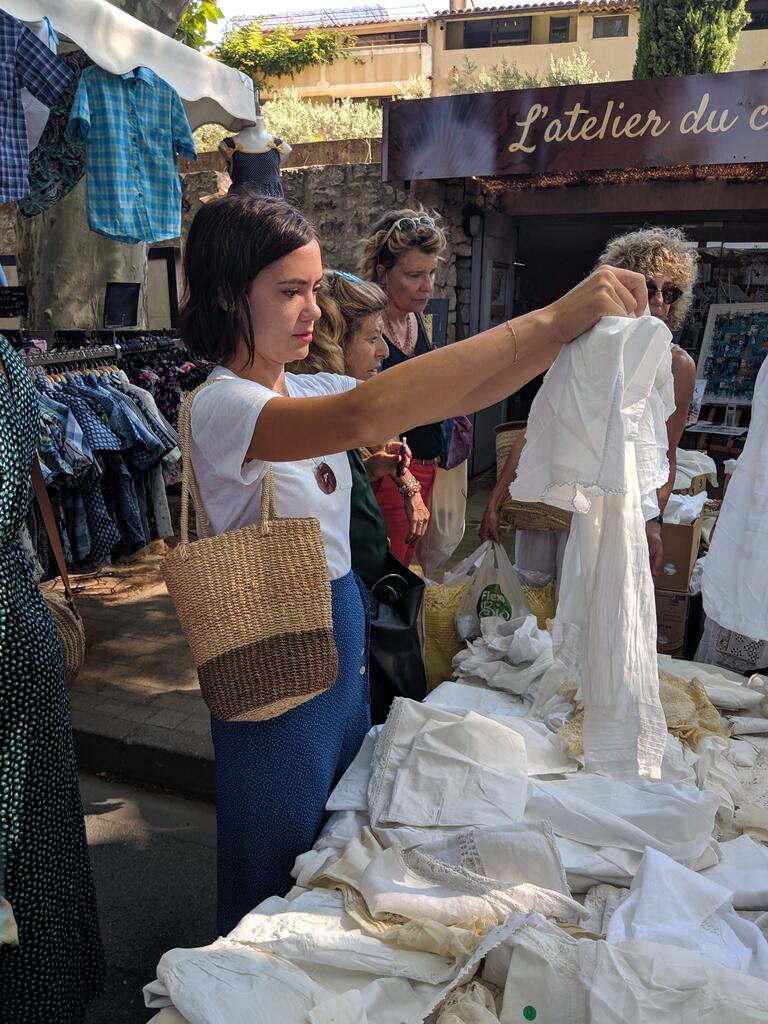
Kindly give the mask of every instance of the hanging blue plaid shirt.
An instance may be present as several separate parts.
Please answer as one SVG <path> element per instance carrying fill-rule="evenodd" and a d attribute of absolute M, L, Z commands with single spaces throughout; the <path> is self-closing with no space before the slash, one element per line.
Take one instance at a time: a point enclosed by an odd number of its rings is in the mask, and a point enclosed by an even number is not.
<path fill-rule="evenodd" d="M 174 89 L 148 68 L 140 67 L 123 75 L 111 75 L 95 65 L 83 71 L 70 115 L 67 134 L 72 142 L 86 142 L 87 203 L 89 227 L 94 231 L 125 243 L 151 243 L 179 236 L 181 226 L 181 190 L 176 154 L 195 159 L 196 153 L 191 130 L 180 98 Z"/>
<path fill-rule="evenodd" d="M 50 49 L 17 19 L 0 10 L 0 203 L 14 202 L 29 193 L 28 173 L 29 169 L 27 129 L 21 101 L 21 86 L 25 87 L 37 99 L 47 107 L 51 108 L 72 77 L 72 72 Z"/>

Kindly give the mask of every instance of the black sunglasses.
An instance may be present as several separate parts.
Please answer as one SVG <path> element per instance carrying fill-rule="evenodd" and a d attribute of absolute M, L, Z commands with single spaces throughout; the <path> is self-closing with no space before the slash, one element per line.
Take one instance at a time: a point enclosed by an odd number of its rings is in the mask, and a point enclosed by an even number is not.
<path fill-rule="evenodd" d="M 664 285 L 661 289 L 661 294 L 665 304 L 670 305 L 680 298 L 682 291 L 679 287 L 671 285 Z M 657 285 L 652 281 L 646 281 L 648 297 L 651 300 L 659 290 Z"/>

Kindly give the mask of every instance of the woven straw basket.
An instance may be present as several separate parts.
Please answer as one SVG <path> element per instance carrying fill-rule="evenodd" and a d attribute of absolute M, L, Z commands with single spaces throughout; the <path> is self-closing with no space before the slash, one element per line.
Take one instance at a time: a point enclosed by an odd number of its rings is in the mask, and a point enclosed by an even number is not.
<path fill-rule="evenodd" d="M 501 522 L 516 529 L 522 529 L 534 531 L 566 531 L 570 529 L 571 513 L 543 503 L 526 503 L 514 500 L 508 494 L 500 508 L 500 518 Z M 496 457 L 497 479 L 500 475 L 513 444 L 525 430 L 525 426 L 507 428 L 503 425 L 496 428 Z"/>
<path fill-rule="evenodd" d="M 56 590 L 46 586 L 41 588 L 41 592 L 53 619 L 60 641 L 64 660 L 65 676 L 69 686 L 74 682 L 82 668 L 85 658 L 85 636 L 83 620 L 71 607 L 65 595 Z"/>
<path fill-rule="evenodd" d="M 262 485 L 261 522 L 211 537 L 190 458 L 191 404 L 199 391 L 216 381 L 208 381 L 189 395 L 180 412 L 179 429 L 183 463 L 180 545 L 165 557 L 164 578 L 197 666 L 202 695 L 212 714 L 219 719 L 235 721 L 259 721 L 276 717 L 329 689 L 338 673 L 338 655 L 333 636 L 330 583 L 319 521 L 315 518 L 277 518 L 272 468 L 267 469 Z M 192 542 L 188 538 L 188 505 L 190 490 L 194 500 L 202 539 Z"/>

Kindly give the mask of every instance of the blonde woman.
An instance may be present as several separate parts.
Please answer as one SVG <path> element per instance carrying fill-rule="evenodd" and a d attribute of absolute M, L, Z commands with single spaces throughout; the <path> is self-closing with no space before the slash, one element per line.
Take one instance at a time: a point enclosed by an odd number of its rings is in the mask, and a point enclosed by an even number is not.
<path fill-rule="evenodd" d="M 389 347 L 389 354 L 382 364 L 382 371 L 403 364 L 432 350 L 431 338 L 423 314 L 433 293 L 436 269 L 447 244 L 445 234 L 434 217 L 423 210 L 402 209 L 385 213 L 374 226 L 363 247 L 361 275 L 365 280 L 376 283 L 385 291 L 387 302 L 382 314 L 384 337 Z M 403 430 L 412 453 L 411 471 L 418 482 L 425 505 L 432 510 L 432 496 L 443 449 L 443 425 L 442 421 Z M 416 552 L 419 538 L 414 537 L 403 508 L 395 481 L 385 477 L 375 485 L 376 496 L 385 516 L 392 552 L 404 565 L 409 565 Z M 414 407 L 418 405 L 421 396 L 413 394 Z M 456 538 L 456 545 L 462 537 L 460 532 Z"/>
<path fill-rule="evenodd" d="M 289 367 L 295 373 L 339 373 L 365 382 L 377 375 L 389 350 L 382 334 L 382 314 L 388 299 L 379 286 L 341 270 L 327 270 L 316 300 L 322 315 L 315 325 L 312 346 L 308 358 Z M 387 573 L 387 525 L 371 485 L 385 477 L 393 477 L 401 494 L 406 514 L 416 539 L 422 537 L 430 516 L 417 489 L 417 483 L 407 466 L 397 476 L 401 446 L 400 440 L 394 440 L 372 453 L 367 449 L 347 451 L 352 479 L 350 506 L 350 540 L 352 567 L 369 589 Z M 369 674 L 372 724 L 384 723 L 395 695 L 421 699 L 426 694 L 423 666 L 414 667 L 408 657 L 403 660 L 394 679 L 386 650 L 378 651 L 379 635 L 372 626 L 370 640 Z M 408 639 L 401 636 L 401 651 Z M 420 647 L 417 639 L 408 649 Z"/>
<path fill-rule="evenodd" d="M 651 227 L 616 237 L 609 242 L 598 261 L 598 265 L 618 267 L 644 275 L 650 313 L 665 323 L 674 332 L 682 326 L 691 301 L 697 273 L 698 254 L 680 230 L 672 228 Z M 672 345 L 672 371 L 675 395 L 675 410 L 667 422 L 669 473 L 667 482 L 657 493 L 660 515 L 646 524 L 646 528 L 652 572 L 657 575 L 663 563 L 661 524 L 663 512 L 674 486 L 676 471 L 676 451 L 684 430 L 695 387 L 696 366 L 692 358 L 678 345 Z M 556 578 L 563 551 L 565 535 L 518 531 L 516 538 L 516 561 L 518 569 Z M 515 476 L 524 441 L 522 437 L 512 448 L 489 501 L 480 529 L 481 538 L 499 540 L 499 509 Z"/>
<path fill-rule="evenodd" d="M 389 351 L 382 332 L 382 315 L 388 299 L 379 286 L 341 270 L 326 272 L 316 300 L 323 314 L 314 327 L 313 343 L 307 358 L 290 366 L 289 371 L 296 373 L 337 373 L 364 381 L 376 376 Z M 410 528 L 409 537 L 416 543 L 424 535 L 430 515 L 419 492 L 418 482 L 406 465 L 399 474 L 401 442 L 393 440 L 375 451 L 354 449 L 347 453 L 352 474 L 350 538 L 353 569 L 369 587 L 384 574 L 388 544 L 387 525 L 371 486 L 385 477 L 391 477 L 397 487 Z"/>

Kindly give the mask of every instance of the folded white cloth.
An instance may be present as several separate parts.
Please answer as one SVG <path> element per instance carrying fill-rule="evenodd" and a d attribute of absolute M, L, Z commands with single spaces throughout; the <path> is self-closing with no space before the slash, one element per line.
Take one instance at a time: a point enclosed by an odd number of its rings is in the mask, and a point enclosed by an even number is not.
<path fill-rule="evenodd" d="M 709 482 L 713 487 L 718 487 L 718 480 L 716 464 L 709 454 L 696 450 L 686 450 L 678 448 L 676 452 L 676 476 L 674 484 L 674 490 L 682 490 L 690 487 L 692 481 L 695 476 L 706 474 Z"/>
<path fill-rule="evenodd" d="M 470 711 L 459 715 L 397 697 L 376 745 L 369 787 L 369 815 L 373 827 L 390 824 L 423 827 L 509 824 L 522 819 L 526 798 L 527 765 L 524 739 L 506 725 Z"/>
<path fill-rule="evenodd" d="M 494 879 L 515 884 L 527 883 L 570 896 L 569 890 L 553 832 L 548 823 L 520 823 L 498 829 L 466 829 L 452 836 L 420 846 L 420 852 L 443 863 L 470 871 L 487 879 Z"/>
<path fill-rule="evenodd" d="M 755 641 L 768 641 L 768 589 L 765 584 L 768 574 L 768 360 L 760 368 L 755 384 L 750 427 L 745 444 L 734 471 L 722 505 L 705 564 L 702 585 L 704 608 L 708 617 L 724 628 L 746 636 Z"/>
<path fill-rule="evenodd" d="M 615 945 L 631 939 L 639 939 L 682 948 L 697 953 L 730 969 L 745 972 L 768 982 L 768 942 L 755 924 L 739 916 L 732 906 L 732 893 L 710 879 L 679 864 L 657 850 L 648 849 L 631 886 L 630 894 L 617 908 L 611 917 L 606 936 L 607 942 Z"/>
<path fill-rule="evenodd" d="M 628 941 L 617 947 L 608 943 L 582 940 L 578 946 L 581 980 L 588 994 L 588 1024 L 685 1024 L 766 1024 L 768 1020 L 768 985 L 760 979 L 723 967 L 711 960 L 684 949 L 638 940 Z"/>
<path fill-rule="evenodd" d="M 707 491 L 703 491 L 696 495 L 683 495 L 671 494 L 664 510 L 664 522 L 669 524 L 690 525 L 696 522 L 702 514 L 704 505 L 708 499 Z"/>
<path fill-rule="evenodd" d="M 668 479 L 666 419 L 674 409 L 669 331 L 659 320 L 649 316 L 636 319 L 604 318 L 598 326 L 561 351 L 533 402 L 516 480 L 509 489 L 513 498 L 524 501 L 543 501 L 575 512 L 564 558 L 557 617 L 553 631 L 554 654 L 580 686 L 584 709 L 584 747 L 586 769 L 618 777 L 660 777 L 666 730 L 655 668 L 656 624 L 654 596 L 645 533 L 644 501 L 655 506 L 655 490 Z"/>
<path fill-rule="evenodd" d="M 733 894 L 733 904 L 735 909 L 753 911 L 768 910 L 768 848 L 763 844 L 757 842 L 748 836 L 744 835 L 720 845 L 721 860 L 718 864 L 702 872 L 703 877 L 718 884 Z"/>
<path fill-rule="evenodd" d="M 550 781 L 530 779 L 525 821 L 550 821 L 571 890 L 580 893 L 600 883 L 626 886 L 634 876 L 648 846 L 662 851 L 680 863 L 693 868 L 708 850 L 719 800 L 715 794 L 687 786 L 644 780 L 629 783 L 586 773 L 580 773 L 561 780 Z"/>
<path fill-rule="evenodd" d="M 502 692 L 484 689 L 454 681 L 442 684 L 429 694 L 424 703 L 457 714 L 473 709 L 494 720 L 501 722 L 522 736 L 525 742 L 528 776 L 548 775 L 577 770 L 579 764 L 565 753 L 553 734 L 542 722 L 521 717 L 521 709 L 526 707 L 522 702 Z"/>
<path fill-rule="evenodd" d="M 659 654 L 657 658 L 659 668 L 667 673 L 687 681 L 697 678 L 704 687 L 708 696 L 715 706 L 723 710 L 749 710 L 759 707 L 766 695 L 759 689 L 748 686 L 745 677 L 727 669 L 709 664 L 674 659 L 667 655 Z M 755 680 L 760 681 L 763 677 L 757 676 Z"/>
<path fill-rule="evenodd" d="M 768 719 L 764 717 L 730 716 L 728 720 L 730 721 L 732 735 L 736 736 L 743 735 L 759 735 L 768 733 Z"/>

